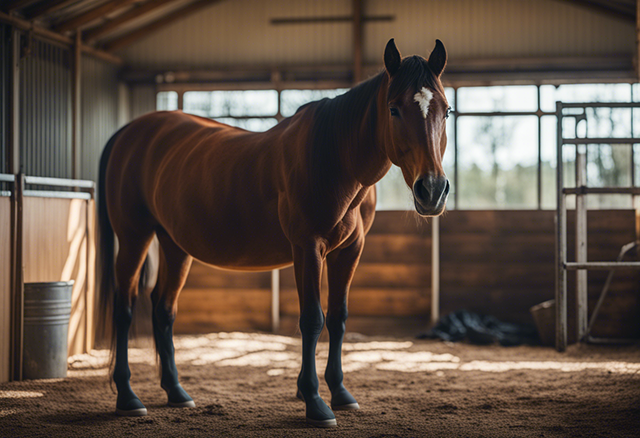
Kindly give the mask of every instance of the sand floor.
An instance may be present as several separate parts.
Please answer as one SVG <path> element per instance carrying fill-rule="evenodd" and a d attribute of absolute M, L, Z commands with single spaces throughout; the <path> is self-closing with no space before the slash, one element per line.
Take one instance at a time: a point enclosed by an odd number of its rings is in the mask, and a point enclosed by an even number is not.
<path fill-rule="evenodd" d="M 300 342 L 299 338 L 262 334 L 221 333 L 199 336 L 176 337 L 177 360 L 183 385 L 197 403 L 197 408 L 179 409 L 165 407 L 166 397 L 160 388 L 153 350 L 149 348 L 131 348 L 132 386 L 150 411 L 148 417 L 124 418 L 114 416 L 115 396 L 110 390 L 104 364 L 108 353 L 102 350 L 71 358 L 68 378 L 0 384 L 0 437 L 39 436 L 82 437 L 86 436 L 175 437 L 181 436 L 252 437 L 264 436 L 401 437 L 493 437 L 640 436 L 640 347 L 572 346 L 564 355 L 543 347 L 485 347 L 401 338 L 373 338 L 356 335 L 348 336 L 344 350 L 345 384 L 360 403 L 360 411 L 337 412 L 338 427 L 330 430 L 308 427 L 304 420 L 304 404 L 295 398 L 295 384 L 300 363 Z M 318 351 L 318 369 L 324 371 L 328 344 L 320 343 Z M 321 379 L 321 395 L 328 401 L 328 390 Z"/>

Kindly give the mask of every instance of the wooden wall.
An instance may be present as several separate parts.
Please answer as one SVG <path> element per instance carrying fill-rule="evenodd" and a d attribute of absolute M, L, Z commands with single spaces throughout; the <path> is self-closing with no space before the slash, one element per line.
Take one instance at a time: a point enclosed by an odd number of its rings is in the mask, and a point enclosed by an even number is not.
<path fill-rule="evenodd" d="M 93 226 L 87 231 L 87 220 L 93 224 L 93 202 L 77 199 L 65 199 L 25 197 L 24 202 L 24 234 L 23 238 L 24 258 L 24 282 L 49 282 L 74 280 L 72 300 L 72 311 L 69 326 L 69 346 L 68 350 L 70 355 L 88 351 L 93 345 L 94 274 L 95 269 L 94 262 L 95 256 Z"/>
<path fill-rule="evenodd" d="M 464 308 L 514 322 L 532 322 L 529 307 L 554 297 L 555 271 L 554 211 L 450 211 L 440 220 L 441 264 L 441 315 Z M 430 225 L 411 212 L 380 211 L 367 238 L 361 262 L 352 285 L 349 302 L 349 330 L 380 334 L 407 326 L 415 330 L 426 327 L 430 311 L 431 253 Z M 270 273 L 241 273 L 217 270 L 195 262 L 179 303 L 176 332 L 204 332 L 220 330 L 249 329 L 270 330 Z M 640 336 L 640 273 L 619 271 L 616 275 L 594 334 L 610 336 Z M 589 260 L 614 260 L 621 246 L 635 239 L 635 215 L 633 211 L 589 211 Z M 297 322 L 298 304 L 292 267 L 281 271 L 281 289 L 280 302 L 283 333 L 293 334 Z M 590 308 L 594 305 L 606 276 L 606 272 L 591 272 L 589 276 Z M 569 215 L 569 256 L 573 258 L 573 215 Z M 570 272 L 570 300 L 573 300 L 573 276 Z M 326 309 L 326 277 L 322 297 Z"/>
<path fill-rule="evenodd" d="M 533 211 L 451 211 L 441 221 L 441 314 L 464 308 L 495 316 L 506 321 L 519 322 L 532 322 L 529 307 L 555 297 L 555 264 L 554 211 L 537 210 Z M 594 329 L 594 334 L 604 336 L 640 336 L 640 273 L 636 271 L 618 271 L 614 277 L 609 294 Z M 635 240 L 635 212 L 630 210 L 595 210 L 588 213 L 588 257 L 590 261 L 614 261 L 622 245 Z M 607 272 L 592 270 L 589 274 L 589 308 L 592 309 L 602 289 Z M 568 258 L 574 260 L 575 215 L 570 211 L 568 221 Z M 575 299 L 575 273 L 569 273 L 569 307 L 572 311 Z"/>
<path fill-rule="evenodd" d="M 417 317 L 414 326 L 425 321 L 430 311 L 430 225 L 416 220 L 415 214 L 410 212 L 378 212 L 375 222 L 367 238 L 362 258 L 351 288 L 349 301 L 350 327 L 371 327 L 367 322 L 376 317 L 392 317 L 381 320 L 383 324 L 394 325 L 409 317 Z M 190 333 L 238 329 L 271 330 L 271 273 L 241 273 L 214 269 L 195 261 L 179 302 L 179 310 L 175 325 L 176 332 Z M 299 311 L 293 267 L 281 270 L 280 284 L 281 288 L 280 301 L 282 332 L 289 334 L 295 332 Z M 325 271 L 323 281 L 322 300 L 325 310 L 327 299 L 327 284 Z"/>
<path fill-rule="evenodd" d="M 9 380 L 10 376 L 11 322 L 10 315 L 11 317 L 11 265 L 10 261 L 11 239 L 10 227 L 11 201 L 9 197 L 0 196 L 0 382 L 5 382 Z"/>

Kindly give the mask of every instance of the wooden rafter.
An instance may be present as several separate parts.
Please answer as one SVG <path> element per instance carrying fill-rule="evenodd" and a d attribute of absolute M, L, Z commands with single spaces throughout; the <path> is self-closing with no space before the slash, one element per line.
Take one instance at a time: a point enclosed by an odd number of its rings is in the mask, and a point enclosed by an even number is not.
<path fill-rule="evenodd" d="M 32 20 L 40 17 L 44 15 L 49 14 L 64 8 L 71 4 L 77 0 L 51 0 L 49 1 L 42 1 L 24 10 L 24 14 L 27 19 Z"/>
<path fill-rule="evenodd" d="M 161 18 L 131 32 L 107 42 L 103 47 L 104 50 L 110 53 L 125 47 L 140 39 L 145 37 L 154 32 L 176 21 L 194 13 L 203 8 L 218 2 L 222 0 L 198 0 L 182 8 L 170 12 Z"/>
<path fill-rule="evenodd" d="M 55 25 L 54 30 L 58 32 L 63 32 L 77 29 L 82 26 L 107 14 L 122 8 L 140 0 L 112 0 L 114 1 L 109 1 L 78 15 L 74 16 L 69 19 Z"/>
<path fill-rule="evenodd" d="M 86 42 L 94 41 L 101 36 L 106 34 L 113 30 L 150 12 L 156 9 L 176 0 L 154 0 L 143 4 L 128 11 L 103 24 L 84 32 L 84 38 Z"/>
<path fill-rule="evenodd" d="M 7 12 L 10 12 L 19 9 L 21 9 L 31 4 L 36 2 L 36 0 L 11 0 L 9 1 L 3 2 L 2 9 L 3 10 Z"/>

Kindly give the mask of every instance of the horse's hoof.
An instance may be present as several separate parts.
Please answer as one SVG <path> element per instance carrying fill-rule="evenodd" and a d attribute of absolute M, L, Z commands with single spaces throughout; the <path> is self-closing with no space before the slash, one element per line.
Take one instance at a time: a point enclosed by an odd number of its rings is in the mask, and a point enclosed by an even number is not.
<path fill-rule="evenodd" d="M 172 407 L 183 408 L 192 408 L 196 407 L 195 403 L 192 399 L 187 401 L 175 403 L 173 402 L 168 402 L 168 406 Z"/>
<path fill-rule="evenodd" d="M 337 423 L 336 419 L 316 420 L 306 417 L 306 422 L 314 427 L 325 428 L 337 427 Z"/>
<path fill-rule="evenodd" d="M 140 416 L 146 416 L 147 414 L 147 409 L 143 407 L 144 408 L 140 408 L 127 410 L 116 408 L 116 415 L 121 416 L 135 417 Z"/>
<path fill-rule="evenodd" d="M 336 406 L 337 405 L 331 405 L 331 409 L 335 411 L 336 410 L 356 410 L 360 409 L 360 408 L 358 403 L 350 403 L 348 404 Z"/>

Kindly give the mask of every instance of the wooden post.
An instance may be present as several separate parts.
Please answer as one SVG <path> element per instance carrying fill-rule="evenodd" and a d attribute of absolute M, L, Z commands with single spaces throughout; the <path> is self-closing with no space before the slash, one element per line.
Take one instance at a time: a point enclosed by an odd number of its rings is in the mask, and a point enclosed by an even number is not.
<path fill-rule="evenodd" d="M 563 142 L 564 144 L 562 118 L 563 112 L 562 102 L 556 102 L 557 132 L 557 148 L 556 185 L 557 204 L 556 227 L 556 289 L 555 294 L 556 316 L 556 340 L 555 344 L 556 348 L 559 352 L 565 352 L 567 344 L 567 287 L 566 254 L 566 210 L 565 197 L 563 193 Z"/>
<path fill-rule="evenodd" d="M 279 297 L 280 287 L 280 271 L 277 269 L 272 270 L 271 283 L 272 300 L 271 307 L 272 333 L 278 333 L 280 325 Z"/>
<path fill-rule="evenodd" d="M 432 266 L 431 289 L 431 323 L 435 324 L 439 318 L 439 296 L 440 292 L 439 269 L 439 217 L 434 217 L 432 220 L 432 258 L 431 262 Z"/>
<path fill-rule="evenodd" d="M 353 82 L 356 84 L 362 81 L 362 36 L 362 0 L 352 0 L 353 18 Z"/>
<path fill-rule="evenodd" d="M 73 98 L 72 103 L 72 179 L 79 179 L 81 171 L 81 152 L 80 148 L 81 136 L 81 117 L 80 113 L 81 97 L 81 73 L 82 51 L 82 46 L 81 31 L 79 30 L 75 34 L 73 65 L 73 73 L 72 77 L 73 82 L 72 93 Z"/>
<path fill-rule="evenodd" d="M 12 259 L 13 263 L 12 268 L 12 286 L 13 292 L 12 297 L 12 344 L 13 344 L 11 361 L 12 367 L 12 380 L 18 381 L 22 381 L 23 349 L 23 345 L 24 295 L 23 243 L 23 207 L 24 175 L 20 173 L 15 176 L 12 207 Z"/>

